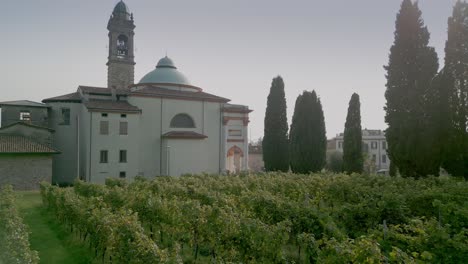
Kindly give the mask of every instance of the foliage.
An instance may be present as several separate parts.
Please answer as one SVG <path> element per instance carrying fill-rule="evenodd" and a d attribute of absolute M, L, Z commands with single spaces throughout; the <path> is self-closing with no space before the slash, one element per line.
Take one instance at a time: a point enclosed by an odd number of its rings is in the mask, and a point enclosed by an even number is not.
<path fill-rule="evenodd" d="M 72 232 L 77 232 L 84 243 L 88 242 L 91 247 L 95 248 L 95 257 L 102 257 L 103 263 L 108 258 L 109 262 L 124 263 L 145 263 L 164 262 L 167 260 L 167 253 L 159 249 L 157 245 L 149 238 L 144 233 L 143 229 L 138 220 L 136 215 L 130 210 L 120 210 L 113 212 L 106 204 L 101 197 L 86 197 L 77 195 L 73 189 L 61 189 L 46 183 L 41 183 L 41 193 L 44 203 L 48 209 L 54 212 L 60 222 L 68 226 Z M 80 182 L 76 181 L 75 187 L 80 186 Z M 90 192 L 81 192 L 84 194 L 90 194 Z"/>
<path fill-rule="evenodd" d="M 440 130 L 439 141 L 441 142 L 442 154 L 442 166 L 451 174 L 455 176 L 463 176 L 468 179 L 468 90 L 468 47 L 466 44 L 468 41 L 468 3 L 464 1 L 457 1 L 453 10 L 453 14 L 448 20 L 448 38 L 445 49 L 445 66 L 434 85 L 434 90 L 439 96 L 439 100 L 437 109 L 439 114 L 436 118 Z"/>
<path fill-rule="evenodd" d="M 332 151 L 327 153 L 327 161 L 326 168 L 327 170 L 332 172 L 339 173 L 343 171 L 343 154 L 339 151 Z"/>
<path fill-rule="evenodd" d="M 402 263 L 432 262 L 455 263 L 467 258 L 468 183 L 460 179 L 445 177 L 420 179 L 352 174 L 310 174 L 268 173 L 266 174 L 233 176 L 211 175 L 188 175 L 177 178 L 159 177 L 152 181 L 138 181 L 122 186 L 100 186 L 104 191 L 91 192 L 83 190 L 83 186 L 92 189 L 88 184 L 76 183 L 81 192 L 51 187 L 44 194 L 45 201 L 61 220 L 81 234 L 90 233 L 84 240 L 96 247 L 99 252 L 111 252 L 115 258 L 126 259 L 130 254 L 126 249 L 135 246 L 127 242 L 142 236 L 145 245 L 150 243 L 147 238 L 157 243 L 160 260 L 164 256 L 167 261 L 233 263 Z M 121 234 L 116 234 L 111 230 L 122 230 Z"/>
<path fill-rule="evenodd" d="M 39 263 L 39 257 L 37 252 L 30 249 L 29 236 L 29 231 L 20 216 L 15 204 L 15 199 L 12 186 L 6 185 L 0 191 L 0 263 L 17 264 L 30 264 Z"/>
<path fill-rule="evenodd" d="M 291 170 L 296 173 L 307 173 L 320 171 L 324 166 L 326 162 L 326 144 L 325 125 L 323 112 L 320 100 L 314 91 L 310 92 L 304 91 L 302 95 L 299 95 L 296 101 L 290 134 L 290 158 Z"/>
<path fill-rule="evenodd" d="M 344 171 L 350 174 L 353 173 L 362 173 L 363 169 L 362 137 L 360 107 L 359 94 L 353 93 L 349 103 L 348 113 L 347 115 L 344 132 L 343 153 L 343 171 Z"/>
<path fill-rule="evenodd" d="M 410 0 L 403 0 L 400 11 L 396 20 L 395 40 L 390 50 L 389 63 L 385 66 L 387 80 L 385 97 L 387 101 L 385 107 L 386 113 L 385 120 L 388 125 L 386 136 L 388 144 L 388 153 L 392 162 L 397 167 L 400 174 L 406 177 L 423 177 L 429 175 L 438 175 L 439 171 L 440 157 L 437 145 L 436 129 L 431 121 L 430 114 L 431 104 L 435 99 L 431 98 L 432 94 L 428 92 L 431 82 L 438 70 L 438 59 L 434 48 L 428 46 L 430 34 L 424 25 L 418 3 Z"/>
<path fill-rule="evenodd" d="M 289 169 L 288 132 L 288 129 L 286 107 L 286 102 L 284 88 L 284 83 L 282 78 L 279 76 L 273 79 L 268 97 L 264 123 L 264 136 L 262 141 L 263 157 L 266 171 L 288 171 Z"/>

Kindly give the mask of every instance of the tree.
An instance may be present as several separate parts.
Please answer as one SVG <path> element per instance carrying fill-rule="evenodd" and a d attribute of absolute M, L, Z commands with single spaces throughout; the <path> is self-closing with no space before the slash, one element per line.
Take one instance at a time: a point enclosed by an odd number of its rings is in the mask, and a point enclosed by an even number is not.
<path fill-rule="evenodd" d="M 299 95 L 296 101 L 292 123 L 290 133 L 290 148 L 291 170 L 295 173 L 308 173 L 320 171 L 324 167 L 326 160 L 326 146 L 327 142 L 326 137 L 324 117 L 321 103 L 315 92 L 304 91 L 302 95 Z"/>
<path fill-rule="evenodd" d="M 328 153 L 327 154 L 327 160 L 326 169 L 332 172 L 339 173 L 343 171 L 343 154 L 339 151 L 332 151 Z"/>
<path fill-rule="evenodd" d="M 354 172 L 357 173 L 362 173 L 363 167 L 362 139 L 361 119 L 360 110 L 360 102 L 358 94 L 354 93 L 351 98 L 349 105 L 348 112 L 346 120 L 344 132 L 343 153 L 343 171 L 344 171 L 350 174 Z"/>
<path fill-rule="evenodd" d="M 403 0 L 400 11 L 396 20 L 395 40 L 390 50 L 389 63 L 385 68 L 387 81 L 385 97 L 387 101 L 385 108 L 386 113 L 385 120 L 388 125 L 386 136 L 388 144 L 388 153 L 391 160 L 402 176 L 409 177 L 419 177 L 431 174 L 438 175 L 440 164 L 440 156 L 436 150 L 436 140 L 429 116 L 429 109 L 434 106 L 430 104 L 432 100 L 428 93 L 430 85 L 438 70 L 438 59 L 434 48 L 428 46 L 430 34 L 424 25 L 418 3 L 410 0 Z"/>
<path fill-rule="evenodd" d="M 468 132 L 467 128 L 468 114 L 468 15 L 468 4 L 464 1 L 457 1 L 454 7 L 452 16 L 448 20 L 448 38 L 445 49 L 445 67 L 440 73 L 434 85 L 440 96 L 440 109 L 438 122 L 441 129 L 440 137 L 442 158 L 442 166 L 451 174 L 457 176 L 465 176 L 468 180 Z"/>
<path fill-rule="evenodd" d="M 275 77 L 273 80 L 268 97 L 264 123 L 264 135 L 262 143 L 263 157 L 266 171 L 283 171 L 285 172 L 289 170 L 288 130 L 286 110 L 286 103 L 283 79 L 279 76 Z"/>

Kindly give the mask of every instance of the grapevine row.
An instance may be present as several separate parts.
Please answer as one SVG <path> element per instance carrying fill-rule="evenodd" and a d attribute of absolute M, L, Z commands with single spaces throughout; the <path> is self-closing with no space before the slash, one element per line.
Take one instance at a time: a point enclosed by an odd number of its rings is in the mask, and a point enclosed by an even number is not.
<path fill-rule="evenodd" d="M 7 185 L 0 190 L 0 263 L 17 264 L 34 264 L 39 263 L 39 259 L 38 252 L 30 249 L 29 236 L 29 232 L 26 225 L 23 222 L 15 205 L 15 199 L 12 187 Z"/>

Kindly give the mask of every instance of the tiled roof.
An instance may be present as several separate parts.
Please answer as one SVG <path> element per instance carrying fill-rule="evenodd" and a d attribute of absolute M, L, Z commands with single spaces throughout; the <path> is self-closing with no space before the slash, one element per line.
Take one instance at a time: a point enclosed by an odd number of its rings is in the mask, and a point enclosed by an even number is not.
<path fill-rule="evenodd" d="M 49 98 L 48 98 L 41 101 L 45 103 L 50 102 L 81 102 L 81 98 L 78 92 L 74 92 L 74 93 L 67 94 L 55 97 Z"/>
<path fill-rule="evenodd" d="M 90 110 L 100 111 L 104 111 L 111 110 L 109 111 L 129 112 L 140 112 L 141 110 L 137 107 L 132 105 L 126 101 L 121 101 L 101 100 L 92 100 L 84 103 L 86 107 Z"/>
<path fill-rule="evenodd" d="M 78 89 L 80 89 L 85 93 L 95 94 L 104 95 L 110 95 L 111 93 L 111 89 L 109 88 L 98 87 L 84 86 L 79 86 Z M 116 94 L 119 95 L 127 95 L 129 91 L 121 89 L 116 89 Z"/>
<path fill-rule="evenodd" d="M 222 102 L 227 102 L 231 100 L 221 97 L 200 91 L 195 92 L 183 91 L 174 90 L 152 86 L 147 86 L 141 89 L 130 92 L 129 95 L 137 95 L 157 97 L 172 98 L 181 99 L 198 100 L 202 101 L 202 100 Z"/>
<path fill-rule="evenodd" d="M 204 139 L 208 136 L 201 134 L 191 131 L 171 131 L 162 135 L 163 138 L 182 139 Z"/>
<path fill-rule="evenodd" d="M 33 128 L 47 130 L 51 132 L 54 132 L 54 130 L 50 128 L 41 126 L 39 126 L 24 122 L 20 121 L 20 122 L 13 123 L 6 126 L 4 126 L 0 127 L 0 131 L 4 129 L 19 125 L 25 126 Z"/>
<path fill-rule="evenodd" d="M 10 101 L 0 102 L 0 106 L 4 106 L 2 105 L 9 106 L 21 106 L 38 107 L 42 107 L 47 108 L 48 106 L 44 104 L 27 100 L 19 100 L 15 101 Z"/>
<path fill-rule="evenodd" d="M 60 152 L 50 147 L 33 141 L 27 138 L 22 136 L 6 135 L 0 135 L 0 154 L 4 154 L 9 153 L 14 154 L 14 153 L 18 154 L 25 153 L 44 153 L 53 154 Z"/>

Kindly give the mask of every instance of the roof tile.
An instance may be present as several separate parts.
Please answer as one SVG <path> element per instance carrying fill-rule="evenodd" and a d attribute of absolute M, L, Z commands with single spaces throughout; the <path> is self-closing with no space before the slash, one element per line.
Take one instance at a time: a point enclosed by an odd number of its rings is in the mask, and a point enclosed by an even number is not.
<path fill-rule="evenodd" d="M 8 135 L 0 135 L 0 154 L 13 153 L 19 154 L 24 153 L 44 153 L 53 154 L 60 152 L 46 145 L 41 144 L 22 136 Z"/>

